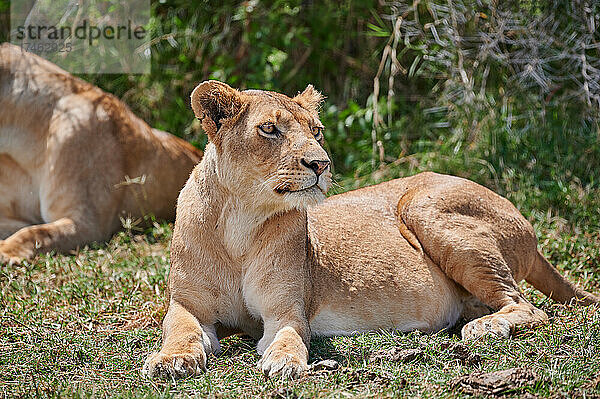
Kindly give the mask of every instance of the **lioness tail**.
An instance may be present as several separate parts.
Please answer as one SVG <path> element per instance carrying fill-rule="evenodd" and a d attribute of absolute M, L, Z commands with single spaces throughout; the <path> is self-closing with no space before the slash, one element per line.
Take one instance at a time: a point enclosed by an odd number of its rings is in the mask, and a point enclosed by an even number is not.
<path fill-rule="evenodd" d="M 574 297 L 577 304 L 588 305 L 596 303 L 600 303 L 600 299 L 594 295 L 578 288 L 568 281 L 558 272 L 556 268 L 552 266 L 538 250 L 538 252 L 529 275 L 524 279 L 547 296 L 561 303 L 569 303 Z"/>

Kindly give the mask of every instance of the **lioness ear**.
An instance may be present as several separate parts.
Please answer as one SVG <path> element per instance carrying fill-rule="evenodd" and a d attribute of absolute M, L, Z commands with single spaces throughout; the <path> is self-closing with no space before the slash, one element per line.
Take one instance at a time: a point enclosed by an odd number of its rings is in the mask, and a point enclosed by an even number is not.
<path fill-rule="evenodd" d="M 317 112 L 321 104 L 325 97 L 310 84 L 309 84 L 304 91 L 293 98 L 299 105 L 306 109 Z"/>
<path fill-rule="evenodd" d="M 228 85 L 218 81 L 213 80 L 200 83 L 193 91 L 191 95 L 191 105 L 196 117 L 202 121 L 202 127 L 213 142 L 217 139 L 217 132 L 220 128 L 226 119 L 236 116 L 242 109 L 242 104 L 239 92 Z"/>

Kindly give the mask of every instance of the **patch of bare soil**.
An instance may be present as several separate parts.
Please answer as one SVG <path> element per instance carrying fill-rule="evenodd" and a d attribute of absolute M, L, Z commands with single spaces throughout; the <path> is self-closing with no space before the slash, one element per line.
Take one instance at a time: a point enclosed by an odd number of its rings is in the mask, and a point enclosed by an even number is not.
<path fill-rule="evenodd" d="M 322 360 L 309 365 L 309 369 L 311 372 L 330 371 L 334 371 L 338 369 L 340 364 L 336 361 L 332 359 L 325 359 L 327 360 Z"/>
<path fill-rule="evenodd" d="M 369 358 L 370 363 L 384 360 L 396 362 L 406 363 L 410 362 L 414 360 L 419 360 L 423 359 L 427 356 L 423 350 L 419 349 L 402 349 L 398 347 L 393 348 L 384 350 L 379 350 L 371 354 Z"/>
<path fill-rule="evenodd" d="M 483 372 L 476 372 L 456 378 L 450 383 L 453 388 L 469 394 L 484 394 L 501 395 L 509 391 L 516 391 L 528 386 L 532 386 L 540 379 L 530 370 L 522 368 L 512 368 L 509 369 L 485 373 Z"/>
<path fill-rule="evenodd" d="M 440 345 L 442 350 L 449 349 L 449 353 L 453 358 L 458 360 L 461 364 L 466 365 L 470 365 L 474 366 L 480 364 L 482 360 L 478 354 L 474 353 L 465 345 L 461 343 L 444 342 Z"/>
<path fill-rule="evenodd" d="M 357 369 L 355 370 L 348 370 L 347 374 L 349 378 L 348 387 L 354 387 L 366 384 L 369 384 L 383 386 L 388 386 L 393 379 L 394 381 L 394 377 L 392 374 L 382 370 L 380 370 L 377 372 L 372 370 L 366 369 Z M 406 386 L 406 380 L 402 378 L 399 382 L 400 386 Z"/>

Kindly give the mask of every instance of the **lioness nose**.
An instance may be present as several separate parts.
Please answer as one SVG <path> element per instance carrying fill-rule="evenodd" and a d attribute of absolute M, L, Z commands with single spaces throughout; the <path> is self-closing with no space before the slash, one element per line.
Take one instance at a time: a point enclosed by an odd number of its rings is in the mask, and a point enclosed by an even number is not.
<path fill-rule="evenodd" d="M 302 159 L 301 162 L 304 166 L 308 168 L 313 170 L 317 176 L 320 176 L 330 164 L 330 161 L 326 160 L 315 160 L 307 161 L 306 159 Z"/>

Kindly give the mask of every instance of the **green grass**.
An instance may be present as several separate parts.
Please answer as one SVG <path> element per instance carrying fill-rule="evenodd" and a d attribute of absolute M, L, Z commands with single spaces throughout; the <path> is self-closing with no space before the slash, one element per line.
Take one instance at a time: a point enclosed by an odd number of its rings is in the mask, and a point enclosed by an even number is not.
<path fill-rule="evenodd" d="M 178 381 L 150 381 L 140 376 L 140 369 L 148 353 L 158 348 L 160 341 L 160 321 L 163 316 L 171 230 L 170 226 L 157 224 L 145 234 L 119 233 L 105 246 L 86 248 L 71 256 L 49 254 L 20 266 L 3 267 L 0 276 L 0 395 L 8 397 L 27 396 L 58 397 L 167 397 L 175 396 L 250 397 L 383 397 L 456 397 L 469 396 L 453 388 L 451 382 L 454 378 L 477 370 L 490 371 L 520 366 L 533 370 L 540 377 L 536 384 L 508 394 L 517 396 L 528 393 L 549 397 L 597 397 L 600 393 L 600 308 L 568 307 L 554 304 L 529 287 L 524 287 L 527 296 L 550 315 L 550 324 L 533 330 L 521 330 L 510 340 L 492 339 L 467 344 L 470 351 L 481 358 L 480 364 L 463 364 L 448 347 L 448 342 L 458 342 L 457 330 L 430 335 L 418 333 L 372 333 L 349 337 L 337 337 L 313 340 L 309 360 L 334 359 L 340 363 L 339 370 L 313 372 L 300 381 L 266 380 L 255 366 L 258 359 L 253 341 L 242 337 L 234 337 L 223 340 L 223 354 L 209 358 L 208 372 L 200 377 Z M 593 273 L 599 259 L 600 239 L 597 232 L 561 233 L 561 219 L 547 220 L 544 213 L 534 223 L 545 252 L 564 273 L 588 289 L 599 292 L 600 278 Z M 368 361 L 374 351 L 393 347 L 423 350 L 424 356 L 407 363 Z"/>

